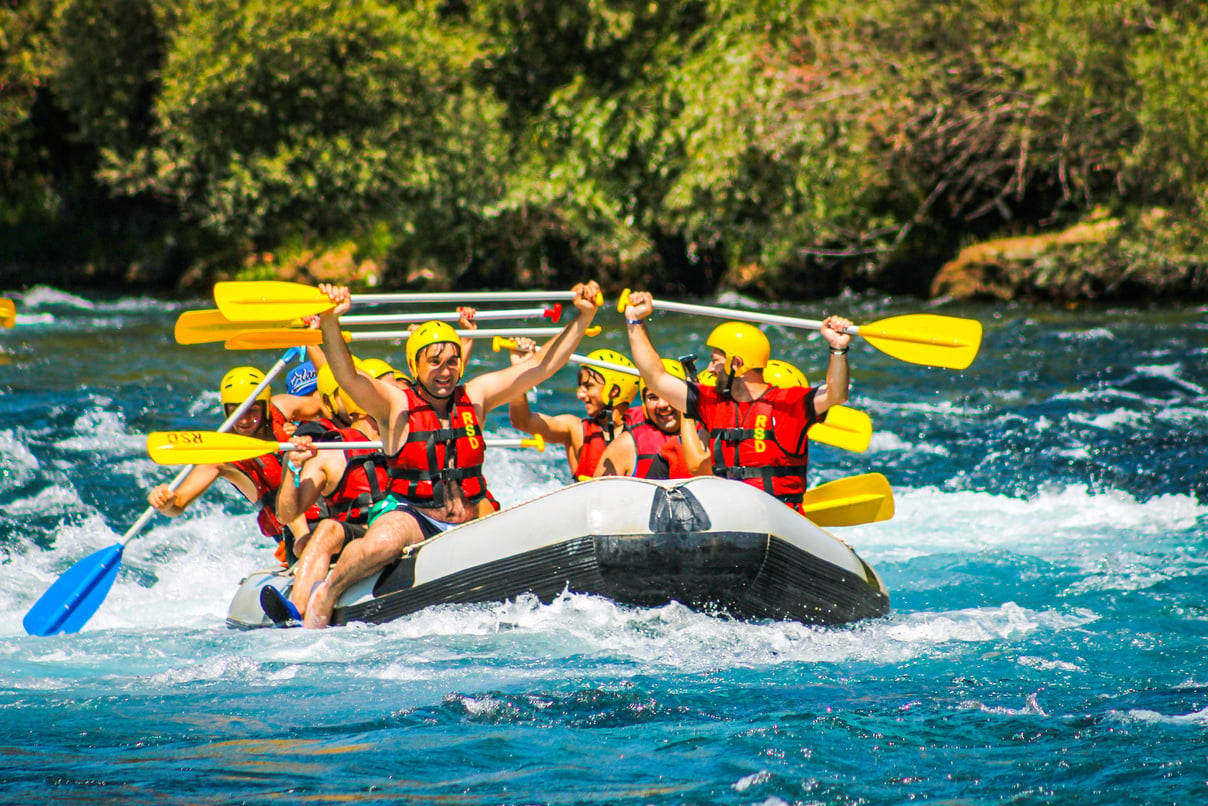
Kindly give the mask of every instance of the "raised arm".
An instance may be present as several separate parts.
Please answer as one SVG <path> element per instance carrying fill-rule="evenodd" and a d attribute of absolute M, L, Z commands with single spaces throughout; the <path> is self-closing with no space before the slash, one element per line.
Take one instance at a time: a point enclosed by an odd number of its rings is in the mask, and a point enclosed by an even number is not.
<path fill-rule="evenodd" d="M 504 369 L 478 376 L 466 384 L 467 392 L 473 401 L 481 405 L 483 414 L 496 407 L 509 402 L 550 377 L 567 363 L 577 348 L 598 309 L 599 286 L 593 281 L 586 284 L 578 284 L 573 289 L 575 306 L 580 314 L 556 336 L 540 348 L 533 361 L 522 361 Z"/>
<path fill-rule="evenodd" d="M 466 330 L 475 330 L 479 328 L 476 321 L 476 309 L 468 306 L 461 306 L 456 309 L 459 315 L 458 328 Z M 461 341 L 461 357 L 463 369 L 468 365 L 475 338 L 462 336 Z"/>
<path fill-rule="evenodd" d="M 625 314 L 632 358 L 648 388 L 652 390 L 679 411 L 683 412 L 687 409 L 688 389 L 687 382 L 668 373 L 650 339 L 644 320 L 653 313 L 653 296 L 648 292 L 634 292 L 629 295 Z"/>
<path fill-rule="evenodd" d="M 814 401 L 815 411 L 819 414 L 834 406 L 847 402 L 850 386 L 849 367 L 847 353 L 852 336 L 844 331 L 852 325 L 851 321 L 839 316 L 831 316 L 822 322 L 821 332 L 828 345 L 830 356 L 825 383 L 819 388 Z"/>
<path fill-rule="evenodd" d="M 351 309 L 351 298 L 347 287 L 322 284 L 318 288 L 329 297 L 335 307 L 320 314 L 320 328 L 323 334 L 323 349 L 335 379 L 343 390 L 380 424 L 391 423 L 392 394 L 402 394 L 398 390 L 389 385 L 375 381 L 357 372 L 352 360 L 352 355 L 340 330 L 339 317 Z"/>
<path fill-rule="evenodd" d="M 583 440 L 583 430 L 580 418 L 573 415 L 548 415 L 532 412 L 526 394 L 517 395 L 509 404 L 509 419 L 512 426 L 527 433 L 541 436 L 548 444 L 559 444 L 577 451 L 581 447 Z M 526 336 L 514 340 L 515 344 L 509 356 L 512 365 L 528 362 L 536 361 L 535 344 Z"/>

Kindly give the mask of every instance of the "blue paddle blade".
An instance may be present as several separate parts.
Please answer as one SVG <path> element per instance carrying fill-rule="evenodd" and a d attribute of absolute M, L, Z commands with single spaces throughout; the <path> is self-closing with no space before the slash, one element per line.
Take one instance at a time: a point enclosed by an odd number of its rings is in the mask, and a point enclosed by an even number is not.
<path fill-rule="evenodd" d="M 62 632 L 77 633 L 99 608 L 112 586 L 120 568 L 124 544 L 117 543 L 92 554 L 72 566 L 45 592 L 24 617 L 23 626 L 29 635 L 48 636 Z"/>

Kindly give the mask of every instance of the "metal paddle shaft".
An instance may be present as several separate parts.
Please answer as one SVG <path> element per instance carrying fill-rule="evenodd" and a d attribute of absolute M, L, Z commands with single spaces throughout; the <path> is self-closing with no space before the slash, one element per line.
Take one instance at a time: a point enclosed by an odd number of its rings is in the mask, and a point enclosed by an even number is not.
<path fill-rule="evenodd" d="M 297 449 L 294 442 L 282 442 L 237 434 L 200 431 L 170 431 L 148 433 L 146 444 L 148 454 L 155 463 L 169 465 L 188 463 L 217 464 L 241 461 L 275 453 Z M 382 450 L 382 441 L 327 441 L 310 443 L 317 450 Z M 486 447 L 509 448 L 535 448 L 544 451 L 544 439 L 538 435 L 530 438 L 512 439 L 485 438 Z"/>
<path fill-rule="evenodd" d="M 149 522 L 157 510 L 149 506 L 124 534 L 119 542 L 98 551 L 78 562 L 69 569 L 44 593 L 23 618 L 23 626 L 29 635 L 48 636 L 62 632 L 77 633 L 97 610 L 103 602 L 116 579 L 125 545 Z M 220 432 L 229 431 L 254 403 L 259 395 L 282 370 L 293 360 L 304 355 L 304 351 L 292 347 L 267 373 L 264 380 L 219 428 Z M 191 465 L 182 469 L 169 485 L 169 489 L 175 492 L 195 466 Z"/>
<path fill-rule="evenodd" d="M 224 343 L 225 349 L 236 350 L 277 348 L 289 345 L 306 346 L 322 345 L 323 338 L 322 332 L 317 330 L 283 327 L 246 330 L 231 336 Z M 564 328 L 554 327 L 515 327 L 491 329 L 456 329 L 457 335 L 462 338 L 493 338 L 501 336 L 513 336 L 540 337 L 555 336 L 563 332 Z M 406 340 L 410 335 L 410 330 L 392 330 L 388 331 L 341 331 L 346 342 Z M 601 332 L 600 326 L 590 326 L 585 332 L 585 336 L 592 337 Z"/>
<path fill-rule="evenodd" d="M 219 309 L 231 320 L 238 321 L 282 320 L 317 314 L 333 308 L 329 298 L 314 286 L 281 281 L 232 281 L 215 283 L 214 297 Z M 488 301 L 573 301 L 573 291 L 492 291 L 488 292 L 387 293 L 351 295 L 353 303 L 397 303 L 408 304 L 431 303 L 462 303 Z"/>

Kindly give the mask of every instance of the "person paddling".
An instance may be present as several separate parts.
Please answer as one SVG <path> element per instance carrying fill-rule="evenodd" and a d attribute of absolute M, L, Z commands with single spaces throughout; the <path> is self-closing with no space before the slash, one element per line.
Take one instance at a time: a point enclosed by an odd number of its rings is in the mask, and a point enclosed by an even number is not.
<path fill-rule="evenodd" d="M 564 445 L 573 478 L 578 481 L 592 478 L 601 457 L 610 443 L 625 431 L 625 414 L 638 389 L 639 377 L 618 371 L 584 364 L 578 370 L 577 398 L 585 404 L 586 416 L 570 414 L 550 415 L 531 411 L 527 398 L 522 394 L 509 405 L 510 423 L 516 428 L 527 433 L 541 436 L 548 444 Z M 636 368 L 629 358 L 613 350 L 599 349 L 588 354 L 588 359 Z M 512 355 L 514 364 L 531 359 L 532 341 L 518 338 Z"/>
<path fill-rule="evenodd" d="M 268 586 L 261 589 L 261 604 L 276 623 L 301 622 L 314 584 L 328 575 L 333 558 L 350 542 L 365 535 L 370 508 L 384 497 L 388 482 L 385 455 L 379 450 L 361 449 L 320 451 L 313 447 L 313 440 L 359 442 L 381 440 L 376 422 L 338 384 L 329 365 L 324 363 L 316 373 L 316 382 L 325 417 L 335 428 L 322 434 L 304 433 L 309 426 L 302 426 L 292 439 L 295 449 L 286 454 L 285 472 L 277 501 L 277 517 L 289 521 L 321 502 L 327 516 L 314 525 L 307 539 L 296 541 L 294 551 L 298 557 L 290 600 L 288 604 L 276 588 Z M 354 365 L 371 376 L 385 363 L 375 358 L 361 362 L 354 359 Z"/>
<path fill-rule="evenodd" d="M 148 503 L 164 516 L 178 517 L 219 478 L 227 480 L 258 508 L 257 522 L 262 533 L 277 541 L 276 557 L 284 565 L 291 560 L 293 542 L 310 533 L 307 519 L 303 514 L 283 525 L 275 515 L 275 498 L 282 478 L 282 463 L 278 453 L 235 462 L 197 465 L 174 491 L 166 484 L 157 485 L 148 494 Z M 288 395 L 273 396 L 267 385 L 260 393 L 257 400 L 231 428 L 234 433 L 261 439 L 288 440 L 293 430 L 289 416 L 279 405 L 307 398 Z M 264 374 L 254 367 L 235 367 L 226 374 L 220 384 L 220 400 L 228 417 L 264 380 Z"/>
<path fill-rule="evenodd" d="M 713 473 L 724 478 L 737 479 L 768 492 L 799 511 L 806 484 L 809 427 L 825 418 L 826 410 L 847 401 L 849 390 L 848 346 L 852 337 L 844 331 L 853 323 L 836 315 L 822 321 L 819 329 L 831 352 L 825 383 L 815 388 L 775 388 L 764 379 L 763 370 L 770 358 L 770 342 L 758 328 L 742 322 L 726 322 L 714 329 L 706 341 L 712 352 L 708 369 L 716 374 L 716 385 L 711 387 L 683 380 L 668 372 L 650 339 L 645 321 L 654 311 L 654 298 L 647 291 L 629 294 L 625 315 L 632 354 L 646 384 L 666 401 L 708 429 Z"/>
<path fill-rule="evenodd" d="M 339 317 L 351 309 L 351 297 L 346 286 L 319 285 L 334 307 L 320 315 L 323 345 L 335 378 L 344 391 L 379 424 L 389 467 L 390 484 L 387 496 L 372 509 L 366 535 L 348 545 L 326 579 L 316 586 L 307 604 L 304 627 L 326 627 L 339 595 L 354 583 L 372 575 L 399 558 L 406 547 L 498 508 L 489 492 L 481 469 L 486 450 L 481 427 L 489 410 L 505 404 L 553 375 L 573 354 L 596 313 L 600 291 L 595 282 L 574 286 L 574 304 L 580 314 L 540 350 L 535 360 L 477 376 L 462 384 L 462 344 L 455 330 L 444 322 L 426 322 L 410 334 L 405 351 L 414 386 L 406 391 L 357 373 L 340 329 Z"/>

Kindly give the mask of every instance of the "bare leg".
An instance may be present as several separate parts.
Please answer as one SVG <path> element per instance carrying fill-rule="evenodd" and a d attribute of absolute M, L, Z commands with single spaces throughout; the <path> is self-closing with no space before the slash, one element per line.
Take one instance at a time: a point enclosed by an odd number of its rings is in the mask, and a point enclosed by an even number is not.
<path fill-rule="evenodd" d="M 413 515 L 398 510 L 383 515 L 373 522 L 364 536 L 349 543 L 329 575 L 327 581 L 316 586 L 308 602 L 304 623 L 306 628 L 323 628 L 327 626 L 338 597 L 353 584 L 374 574 L 399 557 L 405 547 L 421 541 L 423 536 L 420 526 Z"/>
<path fill-rule="evenodd" d="M 305 614 L 311 591 L 315 583 L 326 577 L 330 569 L 332 556 L 340 552 L 343 546 L 345 534 L 343 528 L 334 520 L 327 519 L 319 522 L 313 530 L 301 553 L 290 598 L 301 614 Z"/>

